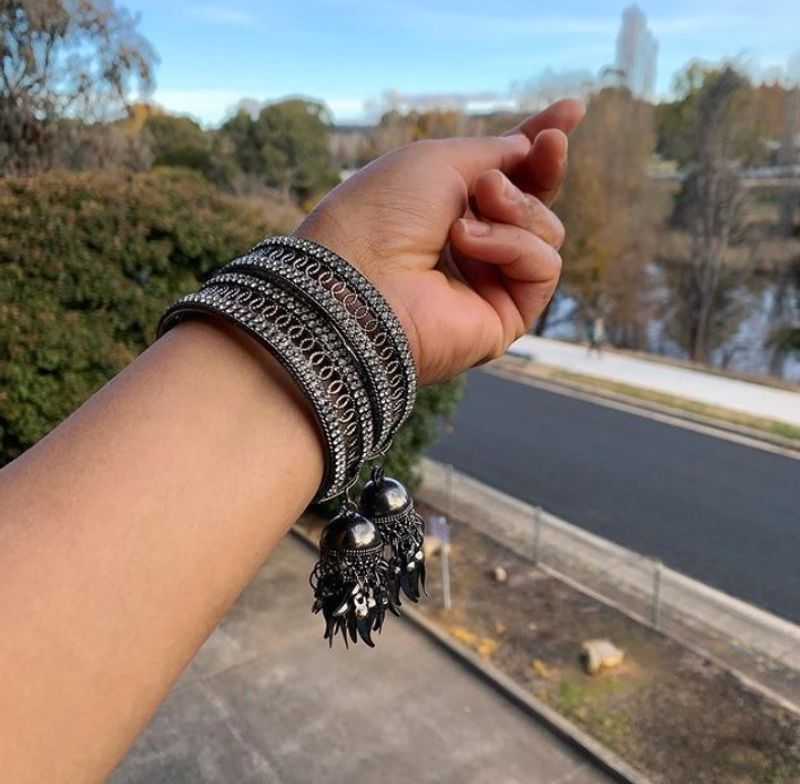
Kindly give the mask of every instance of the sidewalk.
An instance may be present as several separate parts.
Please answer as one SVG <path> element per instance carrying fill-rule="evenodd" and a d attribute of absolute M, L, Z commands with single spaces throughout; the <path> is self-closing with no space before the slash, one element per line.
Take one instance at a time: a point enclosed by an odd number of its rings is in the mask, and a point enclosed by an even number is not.
<path fill-rule="evenodd" d="M 409 624 L 393 618 L 373 651 L 360 644 L 347 651 L 337 645 L 331 652 L 321 638 L 321 619 L 310 614 L 310 593 L 305 579 L 314 559 L 302 545 L 287 538 L 199 652 L 137 744 L 110 779 L 111 784 L 202 784 L 216 782 L 243 784 L 397 784 L 437 782 L 443 784 L 605 784 L 612 781 L 556 737 L 454 661 L 445 652 Z"/>
<path fill-rule="evenodd" d="M 511 353 L 528 357 L 542 364 L 570 372 L 645 388 L 759 417 L 781 421 L 800 426 L 800 394 L 755 383 L 726 377 L 607 351 L 599 358 L 595 355 L 589 357 L 584 346 L 526 335 L 517 340 L 511 347 Z"/>

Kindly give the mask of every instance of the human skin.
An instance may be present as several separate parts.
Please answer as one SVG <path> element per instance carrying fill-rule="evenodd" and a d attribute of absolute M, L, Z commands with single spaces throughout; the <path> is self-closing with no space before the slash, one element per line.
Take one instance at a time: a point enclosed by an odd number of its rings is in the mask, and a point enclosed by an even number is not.
<path fill-rule="evenodd" d="M 313 496 L 323 474 L 323 447 L 308 405 L 274 360 L 249 338 L 220 321 L 182 323 L 157 342 L 34 447 L 0 471 L 0 762 L 3 780 L 19 783 L 102 781 L 132 743 L 189 660 Z M 566 166 L 566 137 L 584 113 L 580 103 L 563 100 L 504 137 L 423 142 L 389 153 L 338 187 L 305 220 L 295 233 L 331 247 L 356 265 L 389 300 L 409 336 L 421 383 L 439 381 L 498 354 L 533 322 L 553 292 L 560 269 L 561 224 L 547 206 L 557 193 Z"/>

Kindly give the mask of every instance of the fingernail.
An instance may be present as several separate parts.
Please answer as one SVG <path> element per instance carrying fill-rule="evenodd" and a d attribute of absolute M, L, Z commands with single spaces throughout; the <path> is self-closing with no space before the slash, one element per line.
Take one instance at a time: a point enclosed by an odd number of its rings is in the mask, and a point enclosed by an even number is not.
<path fill-rule="evenodd" d="M 476 236 L 484 236 L 488 235 L 490 231 L 490 227 L 488 224 L 478 221 L 470 219 L 461 219 L 461 221 L 465 230 L 469 235 Z"/>

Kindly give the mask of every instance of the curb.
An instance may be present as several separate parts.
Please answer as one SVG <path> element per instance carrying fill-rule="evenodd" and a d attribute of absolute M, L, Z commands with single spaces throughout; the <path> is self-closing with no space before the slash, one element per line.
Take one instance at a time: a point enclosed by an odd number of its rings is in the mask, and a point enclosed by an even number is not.
<path fill-rule="evenodd" d="M 455 640 L 418 611 L 405 605 L 401 618 L 415 626 L 459 664 L 471 672 L 583 756 L 592 764 L 622 784 L 655 784 L 652 780 L 629 765 L 614 753 L 524 689 L 498 669 L 479 657 L 476 653 Z M 318 544 L 304 531 L 293 525 L 290 533 L 315 552 Z"/>
<path fill-rule="evenodd" d="M 597 402 L 605 400 L 624 405 L 647 412 L 658 414 L 745 438 L 785 450 L 793 457 L 800 458 L 800 444 L 797 440 L 784 437 L 753 428 L 686 411 L 655 402 L 575 382 L 529 374 L 514 368 L 498 367 L 490 365 L 483 366 L 482 371 L 510 380 L 529 384 L 554 392 L 564 390 L 585 395 Z M 519 354 L 509 354 L 514 359 L 536 364 L 534 360 Z"/>

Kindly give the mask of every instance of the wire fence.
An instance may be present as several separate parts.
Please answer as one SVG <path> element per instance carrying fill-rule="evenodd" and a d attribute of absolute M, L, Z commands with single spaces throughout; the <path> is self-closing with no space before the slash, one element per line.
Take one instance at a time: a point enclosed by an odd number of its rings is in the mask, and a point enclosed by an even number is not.
<path fill-rule="evenodd" d="M 675 571 L 655 559 L 643 556 L 566 522 L 539 507 L 531 506 L 442 464 L 427 459 L 422 462 L 423 482 L 419 495 L 425 501 L 525 557 L 543 569 L 671 637 L 708 654 L 772 692 L 778 698 L 800 707 L 800 627 Z"/>

